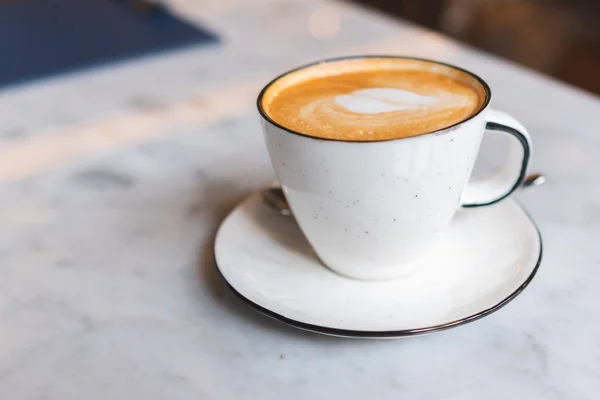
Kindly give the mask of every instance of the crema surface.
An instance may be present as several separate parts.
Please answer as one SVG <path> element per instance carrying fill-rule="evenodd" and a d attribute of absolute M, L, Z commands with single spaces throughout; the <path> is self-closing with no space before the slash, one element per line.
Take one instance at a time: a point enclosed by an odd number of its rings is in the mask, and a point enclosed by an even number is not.
<path fill-rule="evenodd" d="M 485 101 L 486 93 L 482 85 L 472 76 L 459 70 L 427 61 L 386 58 L 365 58 L 330 62 L 309 67 L 287 74 L 267 88 L 262 100 L 262 106 L 269 117 L 282 126 L 304 134 L 321 138 L 356 141 L 375 141 L 414 136 L 439 130 L 463 121 L 479 111 Z"/>

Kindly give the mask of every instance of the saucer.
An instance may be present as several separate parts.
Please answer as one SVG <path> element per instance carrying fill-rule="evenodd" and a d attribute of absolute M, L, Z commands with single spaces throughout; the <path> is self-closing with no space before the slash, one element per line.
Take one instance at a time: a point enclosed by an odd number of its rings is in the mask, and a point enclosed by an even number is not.
<path fill-rule="evenodd" d="M 541 236 L 533 221 L 519 204 L 509 198 L 493 206 L 459 211 L 449 226 L 432 245 L 429 259 L 423 267 L 409 276 L 389 281 L 364 281 L 347 278 L 328 269 L 320 262 L 292 217 L 283 216 L 263 203 L 260 194 L 254 194 L 244 201 L 228 216 L 219 229 L 215 244 L 215 254 L 218 270 L 231 288 L 242 300 L 263 314 L 300 329 L 336 336 L 372 338 L 394 338 L 434 332 L 471 322 L 495 312 L 511 301 L 526 288 L 535 275 L 540 264 L 542 251 Z"/>

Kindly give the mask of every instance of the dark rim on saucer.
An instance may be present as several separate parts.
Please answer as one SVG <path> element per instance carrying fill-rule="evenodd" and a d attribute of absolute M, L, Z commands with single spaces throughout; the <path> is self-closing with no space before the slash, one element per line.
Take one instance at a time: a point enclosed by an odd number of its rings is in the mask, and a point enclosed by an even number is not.
<path fill-rule="evenodd" d="M 267 121 L 281 129 L 293 134 L 315 140 L 324 141 L 332 141 L 352 143 L 375 143 L 388 141 L 401 140 L 432 134 L 438 133 L 452 129 L 478 116 L 489 105 L 491 98 L 491 90 L 488 84 L 479 76 L 469 71 L 451 64 L 434 60 L 423 58 L 403 56 L 385 55 L 356 55 L 324 59 L 295 68 L 284 73 L 271 80 L 260 92 L 257 99 L 257 105 L 258 111 L 263 118 Z M 282 78 L 292 73 L 317 65 L 342 61 L 360 59 L 378 59 L 393 59 L 421 61 L 448 67 L 464 73 L 472 77 L 482 85 L 486 94 L 484 102 L 476 112 L 467 118 L 447 127 L 413 136 L 401 138 L 397 138 L 378 140 L 350 140 L 326 138 L 311 136 L 301 132 L 290 129 L 273 120 L 266 112 L 263 107 L 262 102 L 265 93 L 273 84 Z"/>
<path fill-rule="evenodd" d="M 247 298 L 235 289 L 227 280 L 221 271 L 215 257 L 215 266 L 221 277 L 237 297 L 262 314 L 296 328 L 317 333 L 334 336 L 356 338 L 396 338 L 420 335 L 424 334 L 437 332 L 466 324 L 477 320 L 497 311 L 506 305 L 519 295 L 528 286 L 535 276 L 541 264 L 543 249 L 543 243 L 541 233 L 534 220 L 521 204 L 517 203 L 526 216 L 533 225 L 537 232 L 540 245 L 538 259 L 535 266 L 530 274 L 524 282 L 512 293 L 496 304 L 486 309 L 472 315 L 453 321 L 438 325 L 414 329 L 381 331 L 356 330 L 342 329 L 316 325 L 294 320 L 285 316 L 272 311 L 258 304 Z"/>

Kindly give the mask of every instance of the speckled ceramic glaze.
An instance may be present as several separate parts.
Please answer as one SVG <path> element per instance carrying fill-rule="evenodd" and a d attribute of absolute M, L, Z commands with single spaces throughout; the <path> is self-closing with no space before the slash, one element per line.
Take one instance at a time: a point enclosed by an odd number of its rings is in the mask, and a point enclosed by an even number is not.
<path fill-rule="evenodd" d="M 347 278 L 322 267 L 293 218 L 282 216 L 266 206 L 258 195 L 254 195 L 238 206 L 222 224 L 216 239 L 215 252 L 218 268 L 229 285 L 248 303 L 262 313 L 299 328 L 332 335 L 364 337 L 399 337 L 442 330 L 469 322 L 494 312 L 518 295 L 532 281 L 541 259 L 541 239 L 535 226 L 517 202 L 509 200 L 490 207 L 465 210 L 458 213 L 443 234 L 430 245 L 431 258 L 417 271 L 406 278 L 383 281 L 366 281 Z"/>
<path fill-rule="evenodd" d="M 526 130 L 509 115 L 489 109 L 490 92 L 487 84 L 475 76 L 486 90 L 487 98 L 480 111 L 463 122 L 436 132 L 414 137 L 376 142 L 356 142 L 316 139 L 288 129 L 271 120 L 261 107 L 261 93 L 258 104 L 270 157 L 291 208 L 301 228 L 321 260 L 330 268 L 347 276 L 365 279 L 384 279 L 406 275 L 419 268 L 431 254 L 427 249 L 435 238 L 448 224 L 458 209 L 492 204 L 510 195 L 525 176 L 530 153 L 530 142 Z M 497 175 L 486 181 L 468 184 L 485 128 L 509 134 L 512 145 L 506 163 Z"/>

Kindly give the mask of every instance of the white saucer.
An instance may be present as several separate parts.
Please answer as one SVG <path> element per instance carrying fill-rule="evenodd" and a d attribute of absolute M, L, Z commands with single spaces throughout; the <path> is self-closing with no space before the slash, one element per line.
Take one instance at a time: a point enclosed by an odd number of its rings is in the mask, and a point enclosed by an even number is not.
<path fill-rule="evenodd" d="M 534 277 L 541 261 L 542 245 L 538 229 L 520 205 L 509 199 L 495 205 L 459 213 L 442 236 L 432 247 L 427 265 L 412 275 L 392 281 L 363 281 L 346 278 L 324 267 L 317 258 L 292 217 L 284 217 L 264 204 L 259 194 L 255 194 L 240 204 L 221 225 L 215 242 L 215 255 L 219 271 L 236 294 L 258 311 L 297 328 L 337 336 L 380 338 L 401 337 L 443 330 L 479 319 L 501 308 L 521 293 Z"/>

